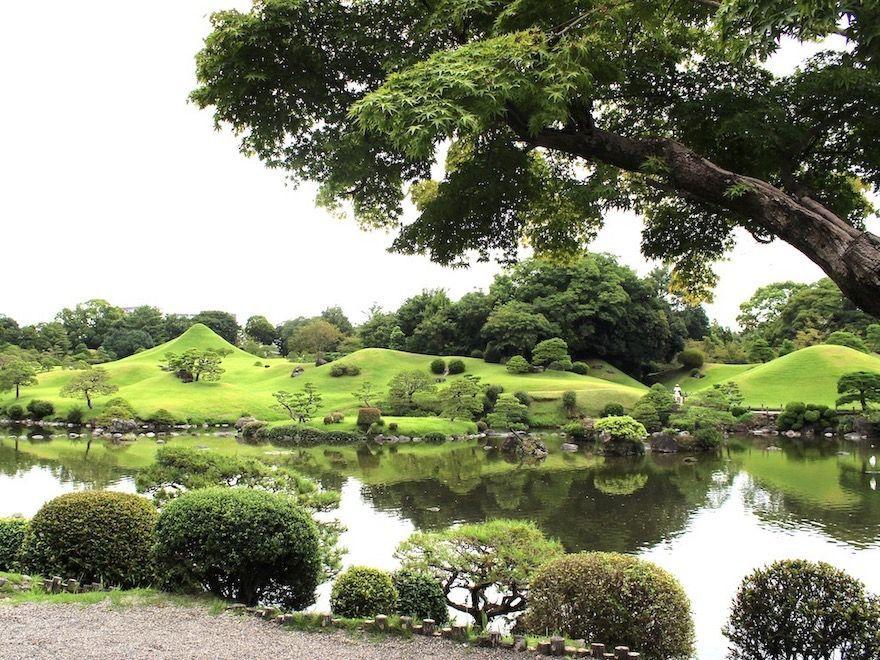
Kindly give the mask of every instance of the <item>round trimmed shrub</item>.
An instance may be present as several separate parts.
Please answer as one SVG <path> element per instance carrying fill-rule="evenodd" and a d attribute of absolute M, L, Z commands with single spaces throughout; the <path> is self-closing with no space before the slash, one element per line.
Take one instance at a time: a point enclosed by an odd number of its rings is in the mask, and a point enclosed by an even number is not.
<path fill-rule="evenodd" d="M 430 371 L 434 374 L 438 375 L 442 375 L 446 373 L 446 362 L 441 358 L 436 358 L 431 361 L 430 366 Z"/>
<path fill-rule="evenodd" d="M 207 488 L 188 492 L 165 505 L 156 527 L 156 565 L 160 586 L 168 590 L 188 590 L 203 589 L 220 597 L 255 605 L 260 602 L 298 610 L 313 604 L 321 572 L 321 555 L 316 527 L 309 514 L 287 496 L 246 488 Z"/>
<path fill-rule="evenodd" d="M 334 583 L 331 592 L 331 611 L 340 616 L 350 618 L 364 618 L 396 612 L 398 594 L 391 577 L 386 571 L 367 567 L 353 566 L 340 575 Z"/>
<path fill-rule="evenodd" d="M 158 515 L 155 506 L 147 499 L 131 494 L 103 491 L 82 491 L 62 495 L 44 504 L 30 522 L 24 545 L 24 555 L 28 570 L 41 575 L 76 579 L 82 582 L 99 582 L 106 585 L 128 588 L 149 584 L 154 576 L 151 554 L 154 530 Z"/>
<path fill-rule="evenodd" d="M 393 583 L 398 595 L 396 612 L 402 616 L 410 616 L 417 620 L 428 618 L 432 619 L 439 624 L 445 623 L 448 619 L 448 610 L 445 597 L 441 586 L 435 577 L 423 571 L 405 568 L 394 573 L 392 577 Z"/>
<path fill-rule="evenodd" d="M 526 392 L 522 391 L 518 391 L 514 393 L 514 398 L 521 404 L 528 407 L 533 403 L 533 398 Z"/>
<path fill-rule="evenodd" d="M 31 418 L 37 421 L 41 420 L 54 414 L 55 408 L 51 402 L 43 400 L 33 399 L 28 403 L 26 408 Z"/>
<path fill-rule="evenodd" d="M 532 369 L 530 364 L 523 356 L 515 355 L 508 360 L 505 366 L 508 372 L 514 374 L 523 374 L 530 373 Z"/>
<path fill-rule="evenodd" d="M 23 549 L 24 541 L 28 525 L 27 521 L 22 518 L 0 518 L 0 571 L 18 572 L 22 569 Z"/>
<path fill-rule="evenodd" d="M 679 363 L 686 369 L 698 369 L 703 366 L 705 359 L 703 354 L 701 351 L 694 349 L 687 349 L 680 352 L 677 358 Z"/>
<path fill-rule="evenodd" d="M 625 409 L 621 404 L 617 403 L 607 403 L 604 407 L 600 416 L 604 418 L 605 417 L 614 417 L 623 416 L 625 413 Z"/>
<path fill-rule="evenodd" d="M 176 418 L 171 412 L 164 408 L 160 408 L 150 415 L 148 421 L 157 426 L 166 427 L 174 426 L 177 422 Z"/>
<path fill-rule="evenodd" d="M 569 371 L 573 365 L 569 357 L 561 360 L 555 360 L 551 362 L 547 365 L 547 370 L 560 371 Z"/>
<path fill-rule="evenodd" d="M 449 362 L 448 367 L 448 373 L 451 375 L 455 375 L 463 373 L 466 371 L 466 366 L 463 360 L 458 359 L 454 359 Z"/>
<path fill-rule="evenodd" d="M 527 630 L 542 634 L 554 632 L 573 638 L 600 639 L 610 646 L 625 645 L 640 652 L 646 659 L 690 658 L 693 652 L 694 630 L 689 601 L 680 583 L 667 571 L 650 562 L 629 555 L 597 552 L 566 555 L 551 561 L 539 569 L 532 582 L 528 610 L 525 616 Z"/>
<path fill-rule="evenodd" d="M 574 373 L 580 375 L 587 375 L 590 369 L 588 364 L 584 362 L 580 361 L 572 362 L 571 371 Z"/>
<path fill-rule="evenodd" d="M 25 419 L 25 412 L 23 407 L 19 404 L 12 404 L 7 407 L 6 411 L 6 415 L 10 420 L 15 421 L 19 421 Z"/>
<path fill-rule="evenodd" d="M 830 658 L 851 650 L 854 643 L 871 644 L 875 653 L 880 639 L 880 609 L 868 596 L 861 582 L 827 563 L 802 560 L 784 560 L 756 570 L 744 579 L 733 602 L 729 621 L 723 631 L 731 644 L 731 658 L 786 658 L 795 657 Z M 842 656 L 857 658 L 878 657 L 870 652 L 864 655 L 856 654 Z"/>
<path fill-rule="evenodd" d="M 367 429 L 373 424 L 379 422 L 381 419 L 381 411 L 379 408 L 371 407 L 363 407 L 358 409 L 357 425 L 363 429 Z"/>
<path fill-rule="evenodd" d="M 587 428 L 579 420 L 568 424 L 562 428 L 568 437 L 577 440 L 586 440 L 589 435 Z"/>

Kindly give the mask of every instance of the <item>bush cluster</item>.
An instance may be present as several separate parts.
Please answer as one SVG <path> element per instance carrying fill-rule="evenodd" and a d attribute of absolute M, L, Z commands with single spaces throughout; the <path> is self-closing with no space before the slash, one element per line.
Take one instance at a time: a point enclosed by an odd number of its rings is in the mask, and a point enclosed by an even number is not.
<path fill-rule="evenodd" d="M 572 363 L 571 369 L 570 369 L 573 373 L 581 375 L 587 375 L 590 369 L 588 364 L 581 361 L 577 361 Z"/>
<path fill-rule="evenodd" d="M 85 412 L 82 408 L 78 406 L 74 406 L 68 410 L 66 417 L 66 422 L 77 426 L 82 424 L 85 416 Z"/>
<path fill-rule="evenodd" d="M 312 604 L 321 573 L 321 554 L 317 529 L 309 514 L 288 497 L 250 488 L 207 488 L 189 492 L 169 502 L 164 508 L 156 529 L 156 564 L 161 586 L 168 590 L 204 589 L 220 597 L 237 600 L 249 605 L 264 603 L 300 610 Z"/>
<path fill-rule="evenodd" d="M 361 369 L 357 365 L 338 362 L 333 362 L 330 367 L 330 374 L 332 377 L 353 376 L 357 376 L 361 373 Z"/>
<path fill-rule="evenodd" d="M 361 437 L 354 433 L 343 431 L 323 431 L 319 429 L 291 424 L 271 427 L 267 426 L 258 430 L 255 439 L 281 446 L 311 446 L 321 444 L 350 444 L 360 441 Z"/>
<path fill-rule="evenodd" d="M 416 620 L 430 618 L 439 624 L 445 623 L 448 619 L 448 610 L 446 600 L 441 586 L 434 576 L 426 572 L 404 568 L 394 573 L 392 577 L 393 584 L 398 594 L 396 612 L 402 616 L 409 616 Z"/>
<path fill-rule="evenodd" d="M 807 426 L 822 428 L 836 428 L 838 424 L 837 413 L 828 406 L 820 404 L 807 404 L 800 402 L 789 402 L 777 419 L 777 426 L 780 431 L 800 430 Z"/>
<path fill-rule="evenodd" d="M 548 370 L 559 371 L 568 371 L 572 369 L 573 364 L 570 358 L 567 357 L 562 359 L 553 361 L 548 364 L 547 367 Z"/>
<path fill-rule="evenodd" d="M 449 361 L 448 365 L 447 370 L 450 375 L 455 375 L 463 373 L 466 371 L 466 366 L 463 360 L 459 359 L 454 359 Z"/>
<path fill-rule="evenodd" d="M 586 440 L 589 436 L 587 428 L 579 421 L 574 421 L 564 426 L 563 430 L 569 438 L 580 441 Z"/>
<path fill-rule="evenodd" d="M 373 424 L 379 422 L 381 418 L 381 411 L 379 408 L 371 407 L 363 407 L 358 409 L 357 426 L 365 429 L 369 427 Z"/>
<path fill-rule="evenodd" d="M 562 407 L 567 416 L 573 417 L 578 415 L 579 411 L 576 392 L 572 391 L 565 391 L 562 396 Z"/>
<path fill-rule="evenodd" d="M 428 432 L 423 435 L 423 439 L 425 442 L 437 444 L 445 442 L 447 440 L 447 436 L 441 432 Z"/>
<path fill-rule="evenodd" d="M 344 422 L 344 414 L 340 412 L 332 412 L 322 418 L 325 425 L 338 424 Z"/>
<path fill-rule="evenodd" d="M 525 358 L 519 355 L 515 355 L 508 360 L 505 366 L 508 372 L 514 374 L 526 374 L 532 371 L 531 365 L 529 363 Z"/>
<path fill-rule="evenodd" d="M 626 645 L 639 650 L 643 657 L 651 659 L 690 658 L 693 651 L 694 631 L 689 601 L 682 587 L 670 573 L 650 562 L 628 555 L 596 552 L 568 555 L 555 559 L 539 569 L 532 583 L 528 611 L 525 617 L 526 629 L 538 634 L 558 633 L 572 638 L 601 639 L 614 646 Z"/>
<path fill-rule="evenodd" d="M 100 582 L 107 585 L 129 588 L 150 583 L 154 575 L 151 554 L 154 529 L 158 514 L 155 507 L 149 500 L 135 495 L 103 491 L 81 491 L 60 496 L 43 505 L 30 522 L 24 544 L 24 553 L 28 570 L 43 575 L 57 575 L 76 578 L 82 582 Z"/>
<path fill-rule="evenodd" d="M 26 408 L 30 416 L 34 420 L 39 421 L 54 414 L 55 408 L 51 402 L 37 399 L 33 399 L 28 403 Z"/>
<path fill-rule="evenodd" d="M 398 593 L 390 576 L 387 572 L 374 568 L 353 566 L 340 575 L 334 583 L 331 592 L 331 611 L 340 616 L 350 618 L 363 618 L 396 612 L 397 607 Z"/>
<path fill-rule="evenodd" d="M 688 369 L 699 369 L 703 366 L 705 359 L 704 355 L 701 351 L 694 349 L 687 349 L 682 351 L 678 355 L 678 362 L 684 367 Z"/>
<path fill-rule="evenodd" d="M 863 584 L 827 563 L 802 560 L 776 561 L 766 568 L 758 569 L 744 579 L 735 598 L 724 633 L 731 643 L 731 657 L 739 659 L 754 658 L 875 658 L 880 657 L 880 601 L 867 595 Z"/>
<path fill-rule="evenodd" d="M 160 408 L 150 415 L 147 421 L 148 421 L 157 426 L 164 427 L 170 427 L 175 425 L 177 421 L 174 415 L 166 409 Z"/>
<path fill-rule="evenodd" d="M 23 551 L 24 541 L 28 526 L 27 521 L 21 518 L 0 518 L 0 571 L 18 572 L 22 569 Z"/>
<path fill-rule="evenodd" d="M 10 420 L 15 421 L 19 421 L 25 419 L 25 411 L 23 407 L 19 404 L 12 404 L 7 407 L 6 411 L 6 415 Z"/>
<path fill-rule="evenodd" d="M 625 409 L 621 404 L 617 403 L 607 403 L 604 407 L 601 413 L 600 417 L 617 417 L 625 415 Z"/>

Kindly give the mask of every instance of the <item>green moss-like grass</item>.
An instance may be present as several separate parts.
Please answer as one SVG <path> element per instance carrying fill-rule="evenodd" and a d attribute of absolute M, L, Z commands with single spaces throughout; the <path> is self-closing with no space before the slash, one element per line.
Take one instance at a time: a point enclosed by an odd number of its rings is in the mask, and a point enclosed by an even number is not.
<path fill-rule="evenodd" d="M 179 420 L 201 421 L 232 421 L 245 413 L 271 421 L 281 421 L 285 416 L 273 407 L 272 393 L 279 390 L 295 391 L 312 381 L 323 396 L 323 403 L 315 419 L 318 425 L 326 412 L 341 411 L 347 415 L 346 423 L 332 428 L 353 429 L 358 403 L 351 394 L 364 381 L 371 381 L 383 394 L 389 380 L 400 371 L 414 369 L 427 371 L 433 357 L 383 349 L 365 349 L 345 357 L 344 362 L 360 366 L 360 376 L 331 377 L 330 366 L 302 365 L 306 372 L 296 378 L 290 378 L 295 365 L 286 359 L 261 359 L 231 345 L 205 326 L 198 323 L 175 340 L 124 359 L 102 365 L 120 390 L 112 395 L 126 398 L 140 416 L 146 418 L 159 409 L 167 409 Z M 564 390 L 576 390 L 585 408 L 599 408 L 609 399 L 633 402 L 645 388 L 639 384 L 622 384 L 594 377 L 554 371 L 522 375 L 509 374 L 503 366 L 465 357 L 466 373 L 481 377 L 483 383 L 501 385 L 509 392 L 524 391 L 557 398 Z M 184 383 L 160 367 L 167 352 L 180 353 L 190 348 L 225 348 L 232 352 L 223 361 L 224 374 L 218 382 Z M 19 403 L 24 406 L 32 399 L 45 399 L 53 402 L 61 415 L 74 406 L 84 406 L 84 402 L 60 397 L 60 390 L 77 372 L 57 369 L 39 376 L 39 385 L 24 389 Z M 423 433 L 433 430 L 461 432 L 474 428 L 469 422 L 451 422 L 435 418 L 389 418 L 387 422 L 398 421 L 401 433 Z M 111 397 L 95 398 L 95 413 Z M 0 403 L 5 406 L 15 401 L 6 397 Z M 464 377 L 458 374 L 448 380 Z"/>
<path fill-rule="evenodd" d="M 739 386 L 746 404 L 751 407 L 777 409 L 789 402 L 796 401 L 834 406 L 837 398 L 837 382 L 844 373 L 862 370 L 880 372 L 880 357 L 838 345 L 817 345 L 802 349 L 764 364 L 754 365 L 737 365 L 707 364 L 704 368 L 705 378 L 695 379 L 682 370 L 664 374 L 660 382 L 671 388 L 678 382 L 686 393 L 695 393 L 719 383 L 731 381 Z"/>

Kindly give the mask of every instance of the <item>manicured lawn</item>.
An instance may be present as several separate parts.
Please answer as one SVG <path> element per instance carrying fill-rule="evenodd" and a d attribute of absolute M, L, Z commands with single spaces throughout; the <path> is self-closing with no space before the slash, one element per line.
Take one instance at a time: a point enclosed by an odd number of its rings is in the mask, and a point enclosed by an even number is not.
<path fill-rule="evenodd" d="M 232 421 L 245 413 L 271 421 L 283 421 L 284 415 L 273 407 L 272 393 L 279 390 L 295 391 L 312 381 L 324 398 L 315 420 L 319 426 L 324 413 L 340 411 L 347 415 L 346 423 L 333 428 L 351 428 L 358 403 L 352 394 L 363 381 L 371 381 L 383 396 L 388 382 L 398 372 L 410 369 L 426 370 L 434 357 L 382 349 L 363 349 L 343 359 L 362 368 L 359 376 L 331 377 L 330 366 L 302 365 L 306 372 L 295 378 L 290 377 L 295 365 L 284 359 L 261 359 L 232 346 L 200 323 L 175 340 L 125 359 L 102 365 L 109 372 L 111 382 L 119 386 L 118 396 L 125 398 L 141 417 L 148 417 L 158 409 L 164 408 L 179 418 L 195 421 Z M 639 384 L 622 384 L 594 377 L 554 371 L 522 375 L 509 374 L 503 366 L 463 357 L 467 372 L 480 377 L 483 383 L 503 386 L 507 392 L 523 391 L 540 394 L 544 397 L 556 397 L 566 390 L 575 390 L 585 409 L 599 409 L 607 400 L 634 401 L 645 388 Z M 159 367 L 167 352 L 181 352 L 190 348 L 227 348 L 233 352 L 222 362 L 225 372 L 219 382 L 184 383 Z M 60 398 L 59 391 L 74 375 L 73 371 L 56 370 L 40 376 L 38 385 L 24 389 L 19 403 L 25 405 L 33 398 L 52 401 L 60 413 L 85 402 Z M 400 432 L 416 434 L 432 430 L 463 431 L 471 427 L 466 423 L 450 424 L 436 418 L 387 418 L 400 424 Z M 95 398 L 96 412 L 111 397 Z M 14 399 L 7 397 L 0 405 L 13 403 Z M 463 378 L 459 374 L 448 379 Z"/>
<path fill-rule="evenodd" d="M 665 372 L 660 375 L 659 381 L 671 390 L 677 383 L 686 394 L 694 393 L 743 374 L 756 366 L 752 364 L 734 364 L 706 363 L 701 370 L 703 377 L 695 378 L 691 376 L 691 370 L 684 368 Z"/>
<path fill-rule="evenodd" d="M 880 372 L 880 357 L 860 352 L 846 347 L 833 345 L 819 345 L 805 348 L 767 363 L 755 365 L 738 365 L 708 364 L 704 366 L 705 378 L 693 379 L 685 369 L 663 374 L 660 381 L 671 389 L 677 382 L 686 393 L 695 393 L 719 383 L 729 380 L 738 384 L 744 396 L 746 404 L 751 407 L 777 409 L 792 401 L 822 404 L 834 406 L 837 396 L 837 380 L 845 373 L 862 370 Z"/>

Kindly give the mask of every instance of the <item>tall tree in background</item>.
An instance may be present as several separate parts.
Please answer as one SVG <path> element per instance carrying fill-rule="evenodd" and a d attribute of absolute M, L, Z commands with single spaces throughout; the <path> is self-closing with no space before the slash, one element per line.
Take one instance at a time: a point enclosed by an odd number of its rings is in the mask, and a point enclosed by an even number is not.
<path fill-rule="evenodd" d="M 237 344 L 240 327 L 234 315 L 227 312 L 214 310 L 200 312 L 192 318 L 192 323 L 202 323 L 211 329 L 230 343 Z"/>
<path fill-rule="evenodd" d="M 191 98 L 241 135 L 243 150 L 287 171 L 297 180 L 318 180 L 320 202 L 334 209 L 349 203 L 362 225 L 398 228 L 397 251 L 429 254 L 437 263 L 458 264 L 469 251 L 485 258 L 498 251 L 509 257 L 526 241 L 539 253 L 572 254 L 594 237 L 610 208 L 632 209 L 645 217 L 642 252 L 674 264 L 672 286 L 694 298 L 708 298 L 716 281 L 711 265 L 728 252 L 740 227 L 762 242 L 782 238 L 812 260 L 862 309 L 880 315 L 880 238 L 864 229 L 874 210 L 867 196 L 880 186 L 880 41 L 876 28 L 880 15 L 876 1 L 781 3 L 777 0 L 570 0 L 474 0 L 371 2 L 336 0 L 276 0 L 257 2 L 249 12 L 225 11 L 213 15 L 213 29 L 197 59 L 198 86 Z M 804 42 L 840 34 L 848 48 L 820 50 L 790 75 L 774 76 L 762 64 L 785 37 Z M 420 214 L 413 223 L 401 223 L 407 189 Z M 443 179 L 431 180 L 431 167 L 448 141 Z"/>
<path fill-rule="evenodd" d="M 333 306 L 327 308 L 321 312 L 320 316 L 321 318 L 337 327 L 343 334 L 350 335 L 353 331 L 353 326 L 352 324 L 340 306 Z"/>
<path fill-rule="evenodd" d="M 126 313 L 120 308 L 100 299 L 93 299 L 77 305 L 73 308 L 64 308 L 57 316 L 57 321 L 63 324 L 72 346 L 82 344 L 91 349 L 96 349 L 100 347 L 111 332 L 121 325 Z"/>
<path fill-rule="evenodd" d="M 245 324 L 244 332 L 249 337 L 260 344 L 269 345 L 273 344 L 278 338 L 278 330 L 267 320 L 265 316 L 256 315 L 250 317 Z"/>

